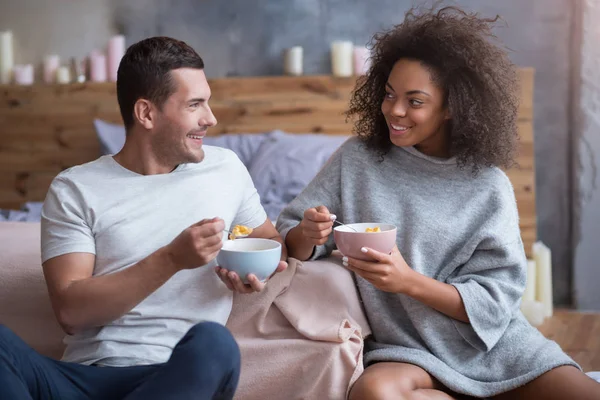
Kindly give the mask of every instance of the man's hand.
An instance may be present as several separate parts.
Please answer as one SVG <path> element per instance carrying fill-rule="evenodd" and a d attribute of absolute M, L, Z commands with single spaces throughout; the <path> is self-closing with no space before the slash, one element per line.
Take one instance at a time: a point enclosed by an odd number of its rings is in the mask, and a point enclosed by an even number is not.
<path fill-rule="evenodd" d="M 167 253 L 174 267 L 179 270 L 184 269 L 193 269 L 207 264 L 216 257 L 222 246 L 222 237 L 225 226 L 223 220 L 219 218 L 203 220 L 187 228 L 172 241 L 167 247 Z"/>

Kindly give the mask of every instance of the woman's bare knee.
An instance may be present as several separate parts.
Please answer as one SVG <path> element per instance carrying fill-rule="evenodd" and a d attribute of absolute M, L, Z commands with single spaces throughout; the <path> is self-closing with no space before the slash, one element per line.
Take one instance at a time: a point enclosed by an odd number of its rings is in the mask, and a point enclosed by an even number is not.
<path fill-rule="evenodd" d="M 434 389 L 434 380 L 428 373 L 419 367 L 410 364 L 398 363 L 378 363 L 368 367 L 354 385 L 349 396 L 349 400 L 385 400 L 389 399 L 400 400 L 407 400 L 412 398 L 413 392 L 419 389 Z"/>

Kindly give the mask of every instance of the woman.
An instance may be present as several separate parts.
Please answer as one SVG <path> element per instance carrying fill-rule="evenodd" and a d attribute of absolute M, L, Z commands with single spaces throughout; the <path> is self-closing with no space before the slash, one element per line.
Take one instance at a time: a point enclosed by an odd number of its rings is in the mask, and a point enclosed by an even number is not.
<path fill-rule="evenodd" d="M 307 188 L 282 212 L 277 225 L 287 244 L 290 256 L 303 260 L 329 256 L 334 246 L 331 231 L 335 214 L 343 223 L 370 222 L 394 223 L 398 228 L 397 247 L 388 255 L 366 248 L 361 249 L 373 259 L 372 263 L 344 257 L 344 266 L 356 273 L 358 287 L 373 334 L 365 343 L 365 371 L 350 393 L 350 399 L 454 399 L 460 394 L 503 399 L 600 399 L 600 385 L 584 375 L 558 345 L 545 339 L 520 313 L 519 306 L 526 279 L 526 260 L 520 235 L 514 189 L 500 168 L 512 165 L 517 139 L 517 81 L 515 68 L 491 32 L 494 21 L 450 7 L 437 11 L 410 11 L 401 25 L 375 36 L 371 69 L 354 91 L 348 115 L 356 118 L 356 137 L 346 141 Z"/>

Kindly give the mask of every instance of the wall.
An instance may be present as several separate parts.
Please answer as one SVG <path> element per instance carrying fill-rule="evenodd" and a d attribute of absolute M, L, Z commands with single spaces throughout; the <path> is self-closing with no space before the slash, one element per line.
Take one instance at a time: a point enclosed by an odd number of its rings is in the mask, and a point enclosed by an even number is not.
<path fill-rule="evenodd" d="M 110 35 L 116 31 L 113 11 L 109 0 L 0 0 L 0 30 L 13 30 L 15 53 L 15 63 L 33 63 L 40 66 L 45 54 L 59 54 L 66 62 L 71 57 L 84 58 L 93 48 L 102 48 Z"/>
<path fill-rule="evenodd" d="M 17 57 L 18 62 L 38 62 L 43 54 L 52 51 L 64 55 L 83 56 L 92 48 L 102 45 L 111 33 L 117 31 L 125 33 L 129 44 L 151 35 L 169 35 L 188 41 L 205 57 L 208 76 L 262 75 L 279 74 L 281 70 L 281 50 L 286 47 L 301 44 L 305 49 L 305 70 L 306 74 L 329 73 L 328 42 L 338 38 L 348 38 L 360 44 L 366 43 L 374 32 L 402 21 L 403 14 L 413 2 L 406 0 L 233 0 L 228 1 L 210 0 L 201 1 L 181 0 L 171 3 L 159 0 L 130 0 L 125 2 L 114 0 L 27 0 L 13 1 L 1 0 L 0 29 L 14 29 L 21 53 Z M 539 236 L 553 251 L 555 298 L 560 305 L 570 302 L 572 254 L 571 247 L 572 207 L 570 168 L 572 164 L 570 149 L 571 126 L 569 116 L 571 55 L 569 50 L 574 3 L 569 0 L 463 0 L 455 3 L 487 15 L 501 14 L 510 27 L 497 30 L 498 36 L 513 50 L 512 57 L 518 65 L 535 67 L 536 71 L 535 112 L 538 230 Z"/>
<path fill-rule="evenodd" d="M 600 239 L 600 178 L 599 173 L 600 151 L 600 48 L 597 43 L 600 38 L 600 0 L 584 0 L 583 5 L 583 22 L 580 75 L 578 93 L 579 107 L 576 120 L 581 121 L 577 126 L 575 145 L 574 150 L 576 154 L 574 166 L 575 186 L 577 190 L 574 200 L 576 215 L 574 234 L 575 253 L 574 272 L 575 299 L 578 308 L 589 310 L 600 310 L 600 292 L 597 288 L 600 281 L 600 258 L 598 254 Z"/>

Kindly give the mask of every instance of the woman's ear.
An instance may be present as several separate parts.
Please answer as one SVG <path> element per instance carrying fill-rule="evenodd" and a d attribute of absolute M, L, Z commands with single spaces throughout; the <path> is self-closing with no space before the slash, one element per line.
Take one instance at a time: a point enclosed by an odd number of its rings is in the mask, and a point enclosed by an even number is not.
<path fill-rule="evenodd" d="M 154 107 L 153 107 L 151 102 L 145 99 L 138 99 L 134 105 L 134 117 L 144 128 L 149 130 L 154 127 L 155 113 Z"/>
<path fill-rule="evenodd" d="M 445 120 L 449 120 L 452 119 L 450 109 L 449 107 L 446 107 L 444 113 L 444 118 Z"/>

